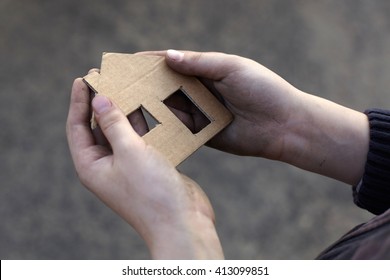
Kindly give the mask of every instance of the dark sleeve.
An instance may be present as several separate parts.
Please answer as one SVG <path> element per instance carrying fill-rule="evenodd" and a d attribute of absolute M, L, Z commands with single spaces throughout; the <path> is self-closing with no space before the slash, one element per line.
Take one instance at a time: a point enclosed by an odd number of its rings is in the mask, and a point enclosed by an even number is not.
<path fill-rule="evenodd" d="M 374 217 L 369 221 L 356 227 L 322 252 L 316 259 L 337 259 L 341 260 L 352 259 L 390 259 L 390 209 L 382 214 Z"/>
<path fill-rule="evenodd" d="M 353 195 L 355 204 L 377 215 L 381 214 L 390 208 L 390 110 L 372 109 L 365 112 L 368 117 L 370 128 L 370 137 L 369 150 L 365 167 L 365 171 L 359 184 L 353 187 Z"/>

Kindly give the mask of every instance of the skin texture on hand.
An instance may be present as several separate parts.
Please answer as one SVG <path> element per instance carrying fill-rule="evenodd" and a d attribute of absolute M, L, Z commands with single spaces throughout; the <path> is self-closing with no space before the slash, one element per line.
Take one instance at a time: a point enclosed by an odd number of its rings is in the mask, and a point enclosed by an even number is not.
<path fill-rule="evenodd" d="M 211 147 L 240 155 L 256 156 L 286 162 L 300 168 L 336 179 L 352 185 L 358 183 L 363 173 L 368 147 L 369 136 L 368 127 L 368 120 L 364 114 L 339 105 L 329 101 L 303 92 L 294 87 L 279 76 L 255 61 L 241 57 L 220 53 L 180 52 L 172 50 L 166 51 L 146 52 L 138 53 L 142 55 L 162 55 L 166 57 L 167 64 L 176 71 L 186 75 L 197 76 L 225 105 L 234 114 L 234 120 L 231 124 L 208 143 Z"/>
<path fill-rule="evenodd" d="M 197 184 L 186 176 L 182 175 L 161 155 L 152 147 L 146 144 L 133 128 L 123 113 L 106 97 L 98 96 L 93 99 L 92 105 L 96 118 L 101 130 L 110 146 L 101 145 L 97 143 L 91 131 L 89 122 L 90 108 L 90 100 L 88 88 L 80 78 L 75 80 L 72 90 L 66 129 L 69 146 L 76 170 L 81 182 L 103 202 L 120 216 L 136 230 L 146 242 L 153 258 L 164 259 L 218 259 L 223 258 L 222 250 L 214 225 L 214 213 L 208 198 Z M 146 124 L 138 123 L 134 125 L 139 128 Z"/>

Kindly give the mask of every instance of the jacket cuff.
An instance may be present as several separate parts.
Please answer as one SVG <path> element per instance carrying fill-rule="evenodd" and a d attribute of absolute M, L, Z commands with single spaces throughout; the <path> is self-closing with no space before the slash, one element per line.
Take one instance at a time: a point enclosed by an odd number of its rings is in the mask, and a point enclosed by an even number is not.
<path fill-rule="evenodd" d="M 369 150 L 363 176 L 359 184 L 353 187 L 353 195 L 355 204 L 377 215 L 381 214 L 390 208 L 390 110 L 375 109 L 365 110 L 365 113 L 368 117 L 370 129 L 370 137 Z"/>

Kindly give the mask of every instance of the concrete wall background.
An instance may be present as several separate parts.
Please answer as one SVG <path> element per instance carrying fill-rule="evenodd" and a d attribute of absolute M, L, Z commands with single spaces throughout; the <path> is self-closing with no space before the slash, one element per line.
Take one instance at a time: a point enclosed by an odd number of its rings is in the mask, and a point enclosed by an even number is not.
<path fill-rule="evenodd" d="M 159 0 L 99 1 L 0 0 L 0 215 L 0 259 L 143 259 L 149 256 L 144 244 L 132 229 L 80 185 L 73 168 L 66 143 L 65 126 L 70 88 L 74 78 L 85 74 L 89 68 L 99 67 L 102 51 L 132 52 L 167 48 L 222 51 L 252 58 L 273 70 L 301 89 L 359 110 L 371 107 L 390 107 L 389 85 L 390 69 L 390 2 L 385 0 L 361 1 L 339 1 L 231 0 L 165 1 Z M 199 182 L 211 199 L 216 212 L 218 231 L 228 259 L 310 259 L 355 225 L 369 219 L 371 215 L 353 205 L 350 187 L 336 181 L 305 172 L 284 164 L 261 159 L 237 157 L 203 147 L 180 166 L 180 170 Z"/>

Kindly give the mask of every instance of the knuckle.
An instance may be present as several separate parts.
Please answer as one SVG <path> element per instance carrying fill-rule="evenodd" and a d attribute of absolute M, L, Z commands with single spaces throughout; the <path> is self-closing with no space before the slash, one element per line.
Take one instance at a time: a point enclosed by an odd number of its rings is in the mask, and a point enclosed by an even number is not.
<path fill-rule="evenodd" d="M 193 54 L 191 58 L 192 62 L 197 64 L 198 63 L 201 61 L 204 55 L 204 52 L 197 52 Z"/>
<path fill-rule="evenodd" d="M 107 131 L 112 129 L 122 121 L 122 117 L 120 113 L 116 110 L 111 110 L 105 114 L 101 115 L 98 119 L 98 123 L 100 127 L 103 131 Z"/>

